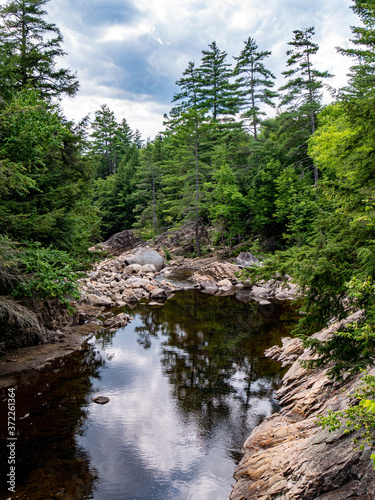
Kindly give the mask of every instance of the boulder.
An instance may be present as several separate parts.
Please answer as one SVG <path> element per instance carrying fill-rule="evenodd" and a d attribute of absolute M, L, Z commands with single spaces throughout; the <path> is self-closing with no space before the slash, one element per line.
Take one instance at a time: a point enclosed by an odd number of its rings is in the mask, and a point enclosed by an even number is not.
<path fill-rule="evenodd" d="M 126 283 L 125 283 L 128 288 L 136 289 L 137 288 L 144 288 L 150 285 L 150 281 L 148 279 L 140 278 L 130 278 L 126 280 Z"/>
<path fill-rule="evenodd" d="M 141 267 L 140 272 L 143 273 L 156 273 L 157 269 L 156 269 L 155 265 L 151 264 L 146 264 L 142 266 Z"/>
<path fill-rule="evenodd" d="M 156 288 L 150 291 L 150 300 L 155 301 L 165 301 L 167 298 L 167 294 L 165 290 L 161 288 Z"/>
<path fill-rule="evenodd" d="M 259 260 L 254 256 L 248 252 L 241 252 L 238 256 L 236 260 L 236 264 L 241 267 L 253 267 L 259 265 Z"/>
<path fill-rule="evenodd" d="M 130 265 L 129 265 L 124 268 L 124 272 L 127 274 L 137 274 L 141 271 L 142 267 L 140 264 L 132 264 Z"/>
<path fill-rule="evenodd" d="M 220 287 L 226 287 L 224 288 L 230 287 L 228 288 L 232 287 L 232 284 L 230 280 L 228 279 L 224 279 L 217 282 L 217 286 Z"/>
<path fill-rule="evenodd" d="M 108 297 L 100 295 L 90 294 L 89 293 L 88 298 L 88 299 L 93 306 L 98 307 L 103 307 L 110 308 L 112 305 L 112 300 Z"/>
<path fill-rule="evenodd" d="M 157 271 L 159 271 L 164 268 L 164 259 L 159 253 L 154 250 L 149 249 L 145 248 L 139 248 L 134 254 L 133 256 L 129 256 L 125 261 L 127 265 L 136 264 L 143 266 L 149 264 L 153 265 Z"/>
<path fill-rule="evenodd" d="M 98 404 L 102 404 L 102 405 L 106 404 L 111 400 L 107 397 L 103 396 L 99 396 L 92 398 L 92 401 Z"/>
<path fill-rule="evenodd" d="M 102 247 L 110 250 L 113 255 L 118 255 L 124 252 L 133 248 L 141 242 L 140 237 L 136 236 L 133 230 L 124 230 L 124 231 L 117 233 L 112 236 L 106 241 L 98 245 Z"/>
<path fill-rule="evenodd" d="M 254 296 L 265 297 L 269 297 L 270 293 L 270 289 L 263 287 L 254 286 L 251 291 L 251 294 Z"/>

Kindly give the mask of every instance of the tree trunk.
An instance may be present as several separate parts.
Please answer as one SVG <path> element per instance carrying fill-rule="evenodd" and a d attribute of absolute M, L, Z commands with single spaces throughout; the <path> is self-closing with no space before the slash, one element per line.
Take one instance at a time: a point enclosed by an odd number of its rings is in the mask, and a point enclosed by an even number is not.
<path fill-rule="evenodd" d="M 196 173 L 196 196 L 195 219 L 195 236 L 196 242 L 197 256 L 199 257 L 201 256 L 201 252 L 199 236 L 199 181 L 199 166 L 198 145 L 198 140 L 196 140 L 195 147 L 195 151 Z"/>

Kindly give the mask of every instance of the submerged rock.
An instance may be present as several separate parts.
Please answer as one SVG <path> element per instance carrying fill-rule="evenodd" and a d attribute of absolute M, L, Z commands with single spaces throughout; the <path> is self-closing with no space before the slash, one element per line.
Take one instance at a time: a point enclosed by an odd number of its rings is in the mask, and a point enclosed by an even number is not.
<path fill-rule="evenodd" d="M 102 396 L 99 396 L 92 398 L 92 401 L 98 404 L 99 404 L 103 405 L 108 403 L 110 400 L 110 398 Z"/>

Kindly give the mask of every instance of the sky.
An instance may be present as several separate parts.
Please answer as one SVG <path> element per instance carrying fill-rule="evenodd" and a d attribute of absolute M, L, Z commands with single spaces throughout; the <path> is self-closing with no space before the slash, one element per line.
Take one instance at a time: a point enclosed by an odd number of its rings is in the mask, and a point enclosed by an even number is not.
<path fill-rule="evenodd" d="M 50 0 L 47 4 L 48 20 L 55 23 L 61 30 L 64 38 L 63 48 L 68 54 L 58 63 L 75 71 L 81 86 L 75 98 L 64 98 L 61 105 L 68 119 L 78 121 L 89 113 L 92 119 L 95 111 L 105 104 L 114 112 L 118 121 L 125 118 L 133 130 L 140 129 L 143 139 L 152 138 L 162 129 L 163 113 L 169 113 L 173 96 L 178 89 L 175 83 L 182 75 L 190 60 L 199 65 L 202 53 L 215 40 L 220 50 L 228 53 L 228 62 L 235 62 L 233 57 L 240 54 L 245 40 L 250 36 L 255 40 L 260 50 L 270 50 L 273 54 L 263 62 L 277 76 L 276 87 L 282 86 L 286 79 L 280 73 L 286 69 L 288 42 L 293 39 L 293 30 L 315 26 L 315 41 L 321 48 L 312 61 L 316 69 L 323 71 L 327 70 L 336 76 L 328 82 L 334 88 L 345 86 L 350 62 L 348 58 L 337 53 L 334 47 L 350 47 L 351 25 L 358 25 L 359 21 L 350 8 L 353 0 L 124 0 Z"/>

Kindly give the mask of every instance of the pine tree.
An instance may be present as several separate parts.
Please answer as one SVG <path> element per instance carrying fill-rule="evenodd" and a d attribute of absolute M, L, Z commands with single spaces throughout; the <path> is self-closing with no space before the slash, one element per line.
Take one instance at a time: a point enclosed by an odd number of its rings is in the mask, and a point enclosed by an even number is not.
<path fill-rule="evenodd" d="M 189 61 L 188 66 L 183 73 L 183 77 L 175 83 L 181 88 L 180 92 L 176 93 L 173 98 L 172 102 L 182 101 L 175 110 L 178 114 L 189 109 L 198 107 L 200 101 L 199 96 L 199 86 L 200 82 L 199 73 L 196 67 L 194 62 Z"/>
<path fill-rule="evenodd" d="M 226 62 L 227 53 L 218 49 L 216 42 L 212 42 L 209 46 L 210 50 L 202 50 L 203 55 L 200 67 L 198 69 L 199 80 L 198 85 L 198 109 L 207 110 L 210 112 L 213 119 L 217 120 L 221 117 L 235 114 L 238 110 L 238 96 L 236 92 L 237 86 L 229 81 L 232 76 L 231 65 Z"/>
<path fill-rule="evenodd" d="M 200 257 L 201 251 L 199 235 L 200 229 L 200 217 L 205 206 L 202 189 L 206 178 L 207 163 L 204 159 L 210 134 L 216 127 L 206 118 L 203 112 L 195 109 L 191 109 L 181 115 L 181 120 L 174 128 L 168 139 L 171 158 L 164 162 L 163 188 L 164 200 L 164 217 L 167 222 L 180 222 L 193 219 L 195 227 L 196 254 Z"/>
<path fill-rule="evenodd" d="M 316 127 L 316 115 L 321 106 L 321 94 L 319 91 L 323 86 L 322 79 L 327 78 L 332 76 L 327 71 L 323 72 L 314 69 L 311 59 L 319 51 L 319 46 L 311 40 L 314 34 L 314 28 L 310 27 L 302 30 L 295 30 L 293 39 L 289 44 L 292 48 L 285 53 L 289 56 L 287 62 L 287 66 L 292 68 L 282 73 L 289 81 L 279 89 L 285 92 L 280 104 L 282 106 L 286 106 L 290 116 L 284 115 L 289 122 L 288 126 L 295 135 L 299 137 L 296 147 L 306 149 L 308 136 L 314 134 Z M 313 165 L 314 177 L 315 186 L 318 180 L 318 171 L 316 165 Z"/>
<path fill-rule="evenodd" d="M 93 154 L 97 156 L 99 162 L 98 175 L 105 178 L 107 176 L 116 172 L 118 163 L 117 151 L 118 133 L 118 125 L 113 112 L 109 108 L 105 103 L 95 113 L 95 117 L 92 123 L 93 132 L 90 136 L 93 138 L 91 150 Z"/>
<path fill-rule="evenodd" d="M 263 65 L 263 60 L 272 53 L 268 51 L 257 52 L 258 47 L 254 39 L 250 37 L 244 42 L 245 46 L 241 52 L 239 57 L 233 57 L 237 62 L 233 74 L 241 77 L 236 80 L 242 90 L 240 92 L 240 107 L 246 110 L 242 117 L 249 119 L 253 131 L 254 139 L 258 140 L 258 126 L 261 121 L 260 117 L 267 114 L 259 108 L 259 104 L 266 104 L 272 107 L 275 107 L 273 100 L 278 94 L 271 90 L 274 86 L 275 75 Z"/>
<path fill-rule="evenodd" d="M 61 47 L 63 39 L 59 29 L 54 23 L 49 23 L 42 18 L 47 14 L 43 7 L 50 0 L 10 0 L 0 11 L 0 16 L 2 23 L 0 34 L 0 42 L 2 54 L 6 58 L 2 61 L 1 66 L 7 68 L 9 82 L 16 90 L 25 87 L 31 87 L 37 89 L 44 96 L 60 96 L 64 93 L 72 97 L 77 91 L 79 85 L 75 75 L 68 69 L 56 69 L 55 64 L 55 59 L 66 54 Z"/>
<path fill-rule="evenodd" d="M 356 47 L 348 49 L 338 48 L 339 53 L 352 57 L 356 62 L 350 69 L 349 79 L 350 88 L 344 89 L 344 91 L 351 93 L 358 97 L 373 92 L 375 84 L 375 0 L 354 0 L 355 5 L 350 8 L 359 16 L 363 24 L 362 26 L 352 27 L 351 29 L 354 36 L 353 42 Z"/>
<path fill-rule="evenodd" d="M 155 235 L 157 231 L 159 223 L 158 210 L 158 203 L 159 193 L 161 188 L 162 172 L 161 164 L 164 158 L 163 143 L 162 137 L 158 135 L 153 142 L 149 142 L 142 151 L 139 166 L 136 173 L 135 182 L 136 188 L 133 195 L 136 205 L 134 211 L 137 215 L 138 222 L 134 225 L 143 229 L 152 229 L 152 234 Z"/>

